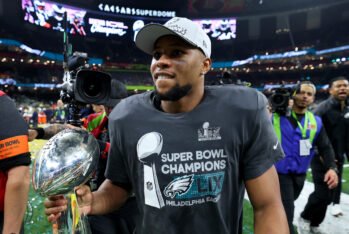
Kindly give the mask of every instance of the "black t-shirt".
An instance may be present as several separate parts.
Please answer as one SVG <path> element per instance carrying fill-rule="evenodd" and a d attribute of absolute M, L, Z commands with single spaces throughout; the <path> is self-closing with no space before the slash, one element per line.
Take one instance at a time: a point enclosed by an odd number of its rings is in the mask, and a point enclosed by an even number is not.
<path fill-rule="evenodd" d="M 106 177 L 116 184 L 129 184 L 136 196 L 139 208 L 140 214 L 137 226 L 137 234 L 160 233 L 174 234 L 183 233 L 238 233 L 239 220 L 242 212 L 245 187 L 244 181 L 258 177 L 271 167 L 283 154 L 272 126 L 266 108 L 267 100 L 261 93 L 249 88 L 229 85 L 220 87 L 206 87 L 203 100 L 196 108 L 189 112 L 185 113 L 172 114 L 163 112 L 154 107 L 150 97 L 150 92 L 130 97 L 121 101 L 111 114 L 109 118 L 109 128 L 111 140 L 111 146 L 106 173 Z"/>
<path fill-rule="evenodd" d="M 5 95 L 1 95 L 2 92 L 0 91 L 0 153 L 0 171 L 6 171 L 13 167 L 21 165 L 29 165 L 31 161 L 30 156 L 28 144 L 28 129 L 27 125 L 22 117 L 19 113 L 13 101 L 9 97 Z"/>

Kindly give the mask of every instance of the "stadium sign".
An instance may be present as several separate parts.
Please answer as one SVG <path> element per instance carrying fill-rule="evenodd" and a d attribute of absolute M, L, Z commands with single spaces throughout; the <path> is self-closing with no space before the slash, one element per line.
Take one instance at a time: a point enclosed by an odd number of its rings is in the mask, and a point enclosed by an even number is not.
<path fill-rule="evenodd" d="M 171 18 L 176 16 L 176 12 L 174 11 L 165 11 L 157 10 L 143 9 L 127 7 L 122 6 L 112 5 L 103 3 L 99 3 L 101 4 L 98 4 L 98 9 L 101 11 L 118 14 L 125 15 L 139 16 L 148 17 L 160 17 Z"/>

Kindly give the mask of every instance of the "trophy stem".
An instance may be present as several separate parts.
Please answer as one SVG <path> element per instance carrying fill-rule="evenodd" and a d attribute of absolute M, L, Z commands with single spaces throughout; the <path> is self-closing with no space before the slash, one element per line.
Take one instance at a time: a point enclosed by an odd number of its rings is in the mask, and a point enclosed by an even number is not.
<path fill-rule="evenodd" d="M 77 233 L 86 234 L 92 234 L 90 226 L 88 221 L 88 217 L 86 215 L 82 214 L 80 218 L 80 220 L 78 226 L 79 232 Z"/>
<path fill-rule="evenodd" d="M 52 225 L 52 228 L 53 234 L 92 234 L 88 220 L 87 216 L 79 213 L 78 206 L 75 194 L 74 193 L 66 196 L 66 198 L 68 201 L 67 206 L 67 210 L 63 212 L 62 213 L 57 222 Z"/>
<path fill-rule="evenodd" d="M 88 221 L 88 217 L 84 214 L 81 214 L 79 210 L 79 207 L 75 191 L 72 193 L 70 197 L 71 201 L 70 203 L 71 207 L 72 227 L 72 233 L 75 234 L 92 234 L 90 226 Z"/>
<path fill-rule="evenodd" d="M 71 221 L 69 217 L 71 215 L 69 215 L 71 208 L 70 196 L 65 196 L 68 201 L 67 210 L 62 212 L 61 215 L 57 221 L 57 222 L 52 225 L 52 228 L 53 234 L 68 234 L 72 232 L 68 230 L 72 230 L 68 227 L 71 227 Z"/>

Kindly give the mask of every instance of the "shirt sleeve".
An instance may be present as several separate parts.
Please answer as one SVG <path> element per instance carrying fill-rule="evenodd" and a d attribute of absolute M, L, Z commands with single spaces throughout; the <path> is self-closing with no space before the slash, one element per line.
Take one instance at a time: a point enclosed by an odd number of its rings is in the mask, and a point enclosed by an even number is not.
<path fill-rule="evenodd" d="M 326 168 L 335 167 L 336 167 L 335 160 L 335 156 L 333 148 L 329 139 L 327 135 L 326 131 L 324 127 L 322 127 L 317 138 L 315 140 L 315 142 L 314 142 L 318 149 L 319 153 L 323 160 L 323 162 Z"/>
<path fill-rule="evenodd" d="M 258 106 L 256 112 L 253 119 L 251 119 L 252 122 L 245 128 L 248 128 L 248 136 L 247 143 L 245 147 L 242 163 L 243 172 L 243 176 L 244 180 L 247 180 L 255 178 L 261 175 L 270 168 L 273 164 L 279 160 L 284 157 L 284 154 L 279 141 L 273 128 L 272 124 L 271 119 L 267 110 L 267 101 L 264 95 L 258 93 Z"/>
<path fill-rule="evenodd" d="M 28 142 L 28 129 L 27 125 L 22 117 L 16 108 L 15 104 L 9 97 L 5 95 L 0 97 L 0 117 L 1 115 L 0 122 L 0 170 L 4 171 L 16 166 L 25 165 L 29 165 L 31 161 L 30 156 Z"/>

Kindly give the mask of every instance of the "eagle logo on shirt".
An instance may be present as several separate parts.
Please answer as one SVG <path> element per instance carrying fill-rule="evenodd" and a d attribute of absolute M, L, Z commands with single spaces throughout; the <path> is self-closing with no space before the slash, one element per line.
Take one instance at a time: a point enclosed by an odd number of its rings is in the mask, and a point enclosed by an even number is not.
<path fill-rule="evenodd" d="M 180 195 L 184 194 L 188 191 L 192 184 L 194 175 L 187 175 L 185 176 L 179 177 L 174 180 L 167 185 L 164 190 L 164 193 L 166 197 L 170 197 L 173 199 L 177 194 Z"/>

